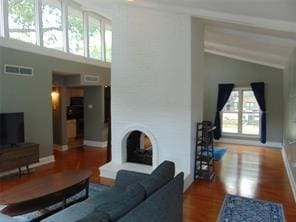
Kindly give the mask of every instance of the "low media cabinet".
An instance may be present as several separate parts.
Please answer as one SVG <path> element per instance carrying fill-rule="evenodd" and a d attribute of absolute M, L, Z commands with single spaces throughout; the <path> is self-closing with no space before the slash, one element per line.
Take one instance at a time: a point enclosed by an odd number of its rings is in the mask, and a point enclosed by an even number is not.
<path fill-rule="evenodd" d="M 19 168 L 19 173 L 22 174 L 21 167 L 26 167 L 28 172 L 29 172 L 29 165 L 35 163 L 39 162 L 39 144 L 31 143 L 24 143 L 24 144 L 7 148 L 1 148 L 0 151 L 0 173 L 3 172 Z"/>

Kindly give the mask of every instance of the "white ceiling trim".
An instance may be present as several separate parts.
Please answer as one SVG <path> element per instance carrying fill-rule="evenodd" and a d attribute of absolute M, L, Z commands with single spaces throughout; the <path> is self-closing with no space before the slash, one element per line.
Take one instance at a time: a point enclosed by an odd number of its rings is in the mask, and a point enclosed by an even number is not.
<path fill-rule="evenodd" d="M 287 62 L 287 58 L 272 54 L 268 54 L 256 51 L 244 49 L 245 48 L 240 48 L 223 44 L 216 43 L 205 41 L 205 47 L 204 51 L 208 53 L 235 59 L 253 63 L 267 66 L 279 69 L 285 69 Z"/>
<path fill-rule="evenodd" d="M 166 10 L 189 15 L 192 16 L 205 19 L 214 20 L 220 21 L 228 23 L 232 23 L 246 26 L 257 27 L 267 29 L 275 30 L 284 32 L 293 33 L 296 39 L 296 23 L 281 20 L 277 20 L 255 17 L 253 17 L 242 15 L 226 13 L 222 12 L 212 11 L 202 9 L 185 7 L 170 5 L 166 5 L 158 3 L 149 3 L 143 0 L 139 0 L 132 3 L 135 6 L 147 7 L 149 8 Z"/>

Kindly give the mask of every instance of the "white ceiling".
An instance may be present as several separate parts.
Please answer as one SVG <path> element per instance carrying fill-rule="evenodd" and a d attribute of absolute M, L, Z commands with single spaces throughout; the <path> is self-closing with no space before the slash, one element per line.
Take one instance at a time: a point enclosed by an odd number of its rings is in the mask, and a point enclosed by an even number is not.
<path fill-rule="evenodd" d="M 161 7 L 172 8 L 182 10 L 190 10 L 192 13 L 195 9 L 197 12 L 208 11 L 236 15 L 251 17 L 274 20 L 277 20 L 295 23 L 296 21 L 296 0 L 134 0 L 133 2 L 129 2 L 128 4 L 140 5 L 144 5 L 152 7 Z M 113 3 L 127 3 L 128 0 L 75 0 L 88 8 L 95 10 L 102 11 L 100 10 L 106 11 L 110 10 Z"/>
<path fill-rule="evenodd" d="M 203 19 L 206 25 L 205 32 L 205 51 L 225 56 L 279 68 L 283 68 L 287 63 L 290 53 L 296 46 L 296 0 L 135 0 L 131 3 L 126 0 L 75 0 L 89 10 L 95 11 L 111 19 L 112 5 L 118 3 L 136 5 L 153 8 L 158 8 L 188 14 Z"/>
<path fill-rule="evenodd" d="M 205 51 L 211 53 L 241 60 L 269 66 L 276 68 L 284 69 L 288 62 L 289 57 L 296 45 L 296 41 L 289 39 L 285 38 L 281 38 L 263 34 L 259 34 L 254 32 L 249 32 L 221 27 L 216 26 L 206 25 L 205 30 Z"/>

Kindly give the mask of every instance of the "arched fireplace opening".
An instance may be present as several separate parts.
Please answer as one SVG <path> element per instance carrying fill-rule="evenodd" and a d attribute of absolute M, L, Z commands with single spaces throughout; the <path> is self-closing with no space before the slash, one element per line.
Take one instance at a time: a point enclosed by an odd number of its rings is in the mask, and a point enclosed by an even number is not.
<path fill-rule="evenodd" d="M 144 164 L 153 166 L 152 165 L 153 155 L 152 144 L 150 138 L 144 133 L 140 131 L 136 130 L 131 132 L 127 138 L 126 142 L 127 162 L 130 162 Z"/>

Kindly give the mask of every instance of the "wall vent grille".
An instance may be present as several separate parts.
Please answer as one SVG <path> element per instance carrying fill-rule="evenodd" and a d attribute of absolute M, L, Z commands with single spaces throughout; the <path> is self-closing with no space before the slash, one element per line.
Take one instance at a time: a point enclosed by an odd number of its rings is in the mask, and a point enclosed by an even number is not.
<path fill-rule="evenodd" d="M 91 75 L 84 75 L 84 82 L 95 83 L 99 83 L 100 81 L 100 80 L 99 76 Z"/>
<path fill-rule="evenodd" d="M 4 72 L 5 74 L 14 75 L 31 76 L 33 76 L 33 68 L 29 67 L 20 66 L 5 64 L 4 67 Z"/>

